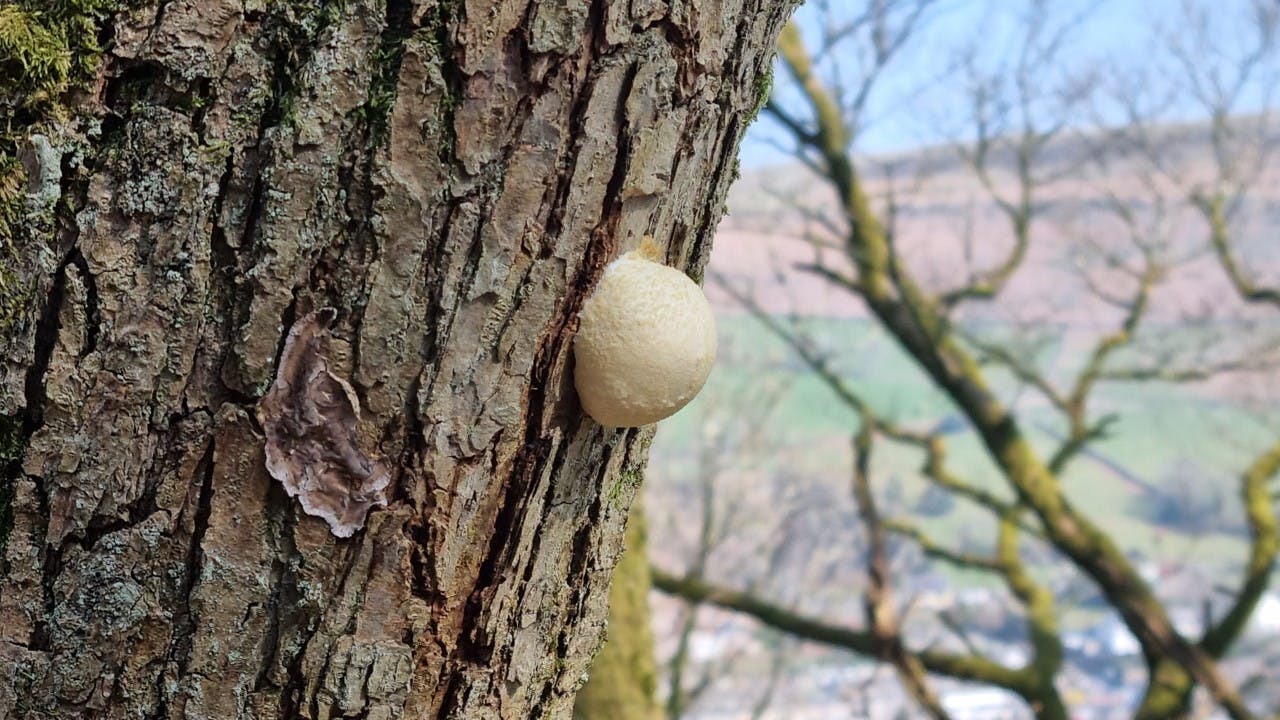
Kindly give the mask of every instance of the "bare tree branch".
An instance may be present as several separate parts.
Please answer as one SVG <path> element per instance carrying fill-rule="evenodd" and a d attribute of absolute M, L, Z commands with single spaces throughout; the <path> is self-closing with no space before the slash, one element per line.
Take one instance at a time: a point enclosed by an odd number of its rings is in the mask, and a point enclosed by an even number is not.
<path fill-rule="evenodd" d="M 874 425 L 865 421 L 854 441 L 854 479 L 853 492 L 868 540 L 867 566 L 868 586 L 864 593 L 864 609 L 876 651 L 876 657 L 894 667 L 902 684 L 914 700 L 934 720 L 949 720 L 949 716 L 929 682 L 920 659 L 907 651 L 903 643 L 892 591 L 885 530 L 871 490 L 869 472 L 874 431 Z"/>
<path fill-rule="evenodd" d="M 845 650 L 868 657 L 876 657 L 875 642 L 871 632 L 834 625 L 798 613 L 745 593 L 715 585 L 693 578 L 680 578 L 655 566 L 653 570 L 655 588 L 662 592 L 696 602 L 702 602 L 747 615 L 767 626 L 800 638 Z M 1019 693 L 1027 688 L 1027 678 L 1019 671 L 1005 667 L 988 658 L 977 655 L 961 655 L 934 650 L 923 650 L 917 654 L 923 667 L 929 672 L 963 680 L 984 682 Z"/>
<path fill-rule="evenodd" d="M 930 537 L 913 524 L 900 519 L 884 520 L 884 527 L 888 532 L 909 538 L 919 546 L 926 556 L 940 560 L 960 568 L 984 570 L 994 572 L 1000 572 L 1002 567 L 997 559 L 985 556 L 951 550 Z"/>

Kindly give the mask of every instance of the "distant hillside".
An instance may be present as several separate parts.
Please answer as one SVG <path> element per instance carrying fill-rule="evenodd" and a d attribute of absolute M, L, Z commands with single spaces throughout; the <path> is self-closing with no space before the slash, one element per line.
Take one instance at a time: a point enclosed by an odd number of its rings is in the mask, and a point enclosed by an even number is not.
<path fill-rule="evenodd" d="M 1103 147 L 1098 135 L 1073 135 L 1054 141 L 1044 151 L 1039 172 L 1061 176 L 1038 190 L 1037 202 L 1041 209 L 1027 261 L 998 303 L 973 305 L 967 312 L 994 320 L 1102 327 L 1115 323 L 1116 310 L 1092 297 L 1077 268 L 1086 267 L 1114 293 L 1125 294 L 1124 276 L 1106 277 L 1098 247 L 1120 251 L 1129 246 L 1129 230 L 1109 206 L 1105 187 L 1133 208 L 1148 238 L 1162 237 L 1172 255 L 1185 256 L 1204 246 L 1208 231 L 1197 211 L 1186 201 L 1186 191 L 1167 184 L 1159 197 L 1144 186 L 1145 164 L 1104 148 L 1105 170 L 1085 159 Z M 837 317 L 861 315 L 857 305 L 816 277 L 792 271 L 795 264 L 814 262 L 815 250 L 799 238 L 808 230 L 830 240 L 817 222 L 807 221 L 797 206 L 811 213 L 833 213 L 834 198 L 827 186 L 798 163 L 746 172 L 731 191 L 710 268 L 755 289 L 761 302 L 772 311 Z M 963 282 L 965 268 L 996 263 L 1013 243 L 1007 220 L 953 147 L 934 147 L 911 153 L 863 158 L 861 166 L 871 191 L 882 206 L 892 189 L 898 205 L 897 246 L 922 278 L 935 287 L 949 287 Z M 1235 300 L 1217 263 L 1202 252 L 1172 270 L 1157 294 L 1151 319 L 1154 324 L 1181 324 L 1261 317 Z M 1272 153 L 1234 219 L 1241 253 L 1259 280 L 1280 283 L 1280 157 Z M 1205 124 L 1165 126 L 1155 133 L 1163 162 L 1178 169 L 1181 186 L 1211 178 L 1211 149 Z M 988 162 L 998 190 L 1011 196 L 1015 189 L 1009 150 L 997 149 Z M 1268 126 L 1256 118 L 1240 122 L 1240 135 L 1261 137 L 1280 151 L 1280 124 L 1275 117 Z M 1158 200 L 1166 204 L 1166 216 L 1157 220 L 1154 209 Z M 715 301 L 731 311 L 733 301 L 715 292 Z"/>

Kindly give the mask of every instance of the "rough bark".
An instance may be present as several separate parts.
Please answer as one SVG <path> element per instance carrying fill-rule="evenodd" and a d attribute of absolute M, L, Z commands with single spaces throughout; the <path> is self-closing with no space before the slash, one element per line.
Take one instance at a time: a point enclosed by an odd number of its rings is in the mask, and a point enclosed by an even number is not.
<path fill-rule="evenodd" d="M 575 699 L 574 720 L 659 720 L 663 717 L 656 700 L 657 670 L 648 598 L 652 585 L 647 554 L 646 526 L 642 501 L 638 497 L 632 506 L 626 533 L 625 549 L 614 571 L 610 592 L 607 639 L 591 665 L 588 680 Z"/>
<path fill-rule="evenodd" d="M 61 111 L 14 121 L 27 188 L 8 268 L 28 291 L 0 339 L 0 408 L 5 485 L 0 497 L 0 718 L 564 718 L 603 632 L 608 582 L 650 437 L 646 430 L 605 431 L 579 413 L 569 368 L 573 318 L 606 262 L 650 233 L 667 248 L 667 260 L 699 277 L 734 169 L 737 142 L 753 110 L 789 1 L 763 0 L 594 2 L 374 0 L 169 0 L 96 19 L 108 44 L 92 83 L 63 95 Z M 294 321 L 324 307 L 337 311 L 323 366 L 354 389 L 360 413 L 351 442 L 392 469 L 389 498 L 350 539 L 334 537 L 323 520 L 305 514 L 264 467 L 264 433 L 255 414 Z"/>

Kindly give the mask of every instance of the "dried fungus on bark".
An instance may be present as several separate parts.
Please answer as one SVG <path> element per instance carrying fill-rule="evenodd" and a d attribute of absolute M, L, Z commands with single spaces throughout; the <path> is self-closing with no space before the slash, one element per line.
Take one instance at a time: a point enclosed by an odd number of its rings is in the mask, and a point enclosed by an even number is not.
<path fill-rule="evenodd" d="M 358 431 L 360 412 L 359 399 L 350 384 L 330 370 L 326 351 L 336 311 L 329 307 L 300 318 L 288 335 L 275 380 L 258 407 L 258 417 L 267 435 L 266 466 L 271 475 L 283 484 L 290 497 L 298 498 L 305 513 L 326 520 L 335 536 L 348 538 L 364 525 L 368 512 L 375 506 L 384 506 L 391 475 L 387 466 L 361 447 Z"/>

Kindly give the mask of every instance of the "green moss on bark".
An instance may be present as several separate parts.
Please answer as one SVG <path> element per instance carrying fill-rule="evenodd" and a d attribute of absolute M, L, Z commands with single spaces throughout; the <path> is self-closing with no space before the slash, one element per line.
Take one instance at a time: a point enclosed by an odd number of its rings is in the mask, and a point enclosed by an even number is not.
<path fill-rule="evenodd" d="M 134 0 L 20 0 L 0 7 L 0 77 L 0 107 L 32 109 L 50 105 L 73 84 L 84 81 L 95 71 L 102 48 L 99 42 L 99 31 L 104 20 L 117 12 L 140 3 Z"/>
<path fill-rule="evenodd" d="M 12 105 L 25 106 L 43 101 L 64 88 L 70 76 L 72 60 L 65 38 L 45 24 L 41 13 L 28 11 L 19 5 L 0 5 L 0 71 L 0 100 Z"/>
<path fill-rule="evenodd" d="M 18 144 L 54 121 L 66 120 L 70 112 L 62 105 L 65 93 L 76 87 L 86 85 L 95 73 L 103 50 L 100 39 L 101 29 L 116 12 L 144 4 L 141 0 L 21 0 L 0 4 L 0 332 L 8 331 L 29 301 L 32 290 L 14 270 L 19 265 L 23 226 L 26 221 L 25 194 L 28 178 L 17 156 Z"/>

